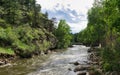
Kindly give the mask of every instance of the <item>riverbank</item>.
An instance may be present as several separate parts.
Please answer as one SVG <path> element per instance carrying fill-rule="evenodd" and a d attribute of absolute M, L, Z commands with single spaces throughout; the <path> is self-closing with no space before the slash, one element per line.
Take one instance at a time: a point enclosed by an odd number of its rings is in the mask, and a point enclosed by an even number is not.
<path fill-rule="evenodd" d="M 93 66 L 95 72 L 96 70 L 98 74 L 94 74 L 97 75 L 120 75 L 120 72 L 115 71 L 111 71 L 107 72 L 109 71 L 104 71 L 103 67 L 103 63 L 104 63 L 102 59 L 102 56 L 101 55 L 102 49 L 98 47 L 92 47 L 87 51 L 90 53 L 89 60 L 92 62 L 88 63 Z M 112 62 L 112 59 L 111 60 Z"/>
<path fill-rule="evenodd" d="M 101 53 L 101 49 L 98 47 L 92 47 L 88 50 L 89 56 L 89 58 L 87 58 L 91 61 L 87 64 L 90 64 L 93 68 L 93 70 L 92 71 L 97 73 L 93 75 L 104 75 L 102 68 L 102 60 L 100 55 Z"/>
<path fill-rule="evenodd" d="M 94 47 L 90 48 L 82 45 L 75 45 L 72 47 L 67 48 L 69 49 L 59 50 L 54 50 L 52 51 L 48 50 L 48 53 L 43 53 L 39 55 L 35 55 L 31 58 L 19 59 L 13 59 L 11 63 L 13 64 L 7 64 L 1 68 L 0 69 L 0 74 L 4 75 L 8 75 L 8 73 L 5 73 L 9 71 L 11 74 L 12 75 L 17 74 L 15 75 L 20 75 L 17 73 L 21 73 L 21 75 L 39 75 L 57 75 L 65 75 L 63 74 L 70 75 L 118 75 L 120 74 L 115 74 L 115 72 L 110 72 L 105 73 L 102 69 L 102 60 L 100 56 L 101 49 Z M 13 73 L 14 72 L 16 73 Z"/>
<path fill-rule="evenodd" d="M 69 64 L 71 64 L 75 65 L 75 67 L 72 71 L 76 72 L 77 74 L 78 75 L 103 75 L 101 68 L 101 61 L 100 54 L 100 50 L 97 50 L 100 48 L 90 48 L 87 50 L 88 54 L 88 59 L 87 57 L 88 61 L 84 61 L 84 64 L 79 62 L 80 61 L 76 61 Z M 70 68 L 67 70 L 72 70 Z"/>
<path fill-rule="evenodd" d="M 1 53 L 0 56 L 0 67 L 5 67 L 10 65 L 11 64 L 15 63 L 15 59 L 16 60 L 28 59 L 35 58 L 33 57 L 44 55 L 42 56 L 54 53 L 55 53 L 59 50 L 54 50 L 56 49 L 52 50 L 47 50 L 43 52 L 38 52 L 34 53 L 30 56 L 26 57 L 21 57 L 16 55 L 4 54 Z"/>
<path fill-rule="evenodd" d="M 2 66 L 6 66 L 6 65 L 11 63 L 12 61 L 16 59 L 16 55 L 4 54 L 1 53 L 0 56 L 0 68 Z"/>
<path fill-rule="evenodd" d="M 0 65 L 0 74 L 3 75 L 27 75 L 27 73 L 28 73 L 35 70 L 41 66 L 42 66 L 42 63 L 46 62 L 48 58 L 49 58 L 51 54 L 54 54 L 58 52 L 58 50 L 48 50 L 47 53 L 45 52 L 38 55 L 34 55 L 30 58 L 21 58 L 18 56 L 16 56 L 12 57 L 12 56 L 8 58 L 2 58 L 1 62 L 2 60 L 2 65 Z"/>

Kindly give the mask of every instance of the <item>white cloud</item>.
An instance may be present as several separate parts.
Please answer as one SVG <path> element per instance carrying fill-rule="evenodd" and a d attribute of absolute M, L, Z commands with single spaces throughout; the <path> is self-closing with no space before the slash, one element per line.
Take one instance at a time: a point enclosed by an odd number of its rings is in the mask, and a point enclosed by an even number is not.
<path fill-rule="evenodd" d="M 77 19 L 75 18 L 70 18 L 74 21 Z"/>
<path fill-rule="evenodd" d="M 68 14 L 73 18 L 77 17 L 71 13 Z"/>
<path fill-rule="evenodd" d="M 68 23 L 71 28 L 71 30 L 73 33 L 77 33 L 86 28 L 87 26 L 87 21 L 81 21 L 83 22 L 73 23 Z"/>
<path fill-rule="evenodd" d="M 92 6 L 93 0 L 63 0 L 65 1 L 61 0 L 37 0 L 37 3 L 41 4 L 41 5 L 43 9 L 54 10 L 55 6 L 59 4 L 59 8 L 56 9 L 62 9 L 61 6 L 64 6 L 66 8 L 70 8 L 72 10 L 76 10 L 79 14 L 81 12 L 86 13 L 87 12 L 87 8 L 88 9 Z"/>
<path fill-rule="evenodd" d="M 37 4 L 38 3 L 42 6 L 42 10 L 43 12 L 48 11 L 52 14 L 48 14 L 51 16 L 49 17 L 53 17 L 57 16 L 57 18 L 65 19 L 68 18 L 67 20 L 67 24 L 68 22 L 70 26 L 73 32 L 73 33 L 78 32 L 87 26 L 87 16 L 88 8 L 89 10 L 92 6 L 92 4 L 94 0 L 37 0 Z M 76 21 L 76 22 L 73 21 L 77 20 Z M 73 23 L 70 22 L 75 22 Z M 75 12 L 72 12 L 73 11 Z M 55 14 L 56 13 L 58 14 Z"/>

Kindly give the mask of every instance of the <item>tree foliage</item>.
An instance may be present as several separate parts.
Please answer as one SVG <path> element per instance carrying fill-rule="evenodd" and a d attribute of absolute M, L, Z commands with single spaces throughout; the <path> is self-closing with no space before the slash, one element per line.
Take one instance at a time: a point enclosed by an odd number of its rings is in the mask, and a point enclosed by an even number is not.
<path fill-rule="evenodd" d="M 120 49 L 119 51 L 120 43 L 120 14 L 120 0 L 95 0 L 95 1 L 92 8 L 89 10 L 88 15 L 88 24 L 87 28 L 79 33 L 78 33 L 77 37 L 77 41 L 81 42 L 85 44 L 88 44 L 92 46 L 93 45 L 97 45 L 101 44 L 102 46 L 102 54 L 101 52 L 102 59 L 104 63 L 103 64 L 103 69 L 106 71 L 120 71 Z M 111 60 L 112 58 L 112 62 Z"/>
<path fill-rule="evenodd" d="M 57 48 L 67 48 L 71 43 L 72 36 L 71 36 L 70 32 L 70 28 L 66 22 L 65 20 L 60 20 L 59 25 L 58 23 L 58 28 L 56 29 L 54 33 L 58 40 Z"/>
<path fill-rule="evenodd" d="M 53 32 L 55 28 L 54 29 L 54 24 L 52 20 L 48 19 L 45 14 L 41 13 L 41 6 L 35 2 L 37 1 L 35 0 L 0 0 L 0 53 L 7 53 L 9 54 L 14 53 L 22 57 L 26 57 L 26 55 L 30 55 L 36 53 L 38 54 L 39 53 L 43 51 L 45 51 L 50 48 L 53 48 L 55 44 L 56 39 L 54 35 L 51 33 Z M 12 53 L 9 53 L 10 52 Z"/>

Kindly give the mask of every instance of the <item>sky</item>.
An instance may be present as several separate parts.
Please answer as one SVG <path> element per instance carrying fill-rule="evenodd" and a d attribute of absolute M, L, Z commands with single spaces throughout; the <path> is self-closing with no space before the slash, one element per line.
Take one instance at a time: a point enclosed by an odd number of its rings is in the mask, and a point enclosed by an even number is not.
<path fill-rule="evenodd" d="M 58 23 L 60 21 L 58 20 L 65 19 L 68 25 L 70 26 L 72 33 L 77 33 L 86 28 L 87 26 L 87 21 L 88 23 L 87 18 L 87 13 L 90 8 L 91 8 L 94 1 L 95 0 L 37 0 L 37 3 L 41 5 L 42 9 L 41 7 L 41 10 L 43 13 L 48 12 L 49 15 L 48 16 L 50 19 L 54 17 L 57 18 Z"/>

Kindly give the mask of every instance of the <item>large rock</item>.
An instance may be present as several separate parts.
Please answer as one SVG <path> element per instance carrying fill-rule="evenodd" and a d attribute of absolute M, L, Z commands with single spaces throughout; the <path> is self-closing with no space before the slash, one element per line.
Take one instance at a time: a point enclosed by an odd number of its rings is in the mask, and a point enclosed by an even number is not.
<path fill-rule="evenodd" d="M 0 61 L 0 65 L 4 65 L 6 63 L 4 62 Z"/>
<path fill-rule="evenodd" d="M 82 66 L 78 65 L 80 66 L 75 67 L 74 72 L 87 70 L 91 67 L 89 66 Z"/>
<path fill-rule="evenodd" d="M 87 73 L 85 72 L 80 72 L 76 75 L 87 75 Z"/>
<path fill-rule="evenodd" d="M 76 61 L 77 62 L 72 63 L 76 66 L 81 64 L 80 63 Z"/>
<path fill-rule="evenodd" d="M 72 69 L 70 68 L 67 69 L 70 71 L 72 71 Z"/>
<path fill-rule="evenodd" d="M 77 66 L 81 64 L 77 61 L 75 62 L 71 62 L 68 64 L 75 64 L 73 65 Z"/>

